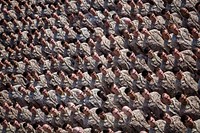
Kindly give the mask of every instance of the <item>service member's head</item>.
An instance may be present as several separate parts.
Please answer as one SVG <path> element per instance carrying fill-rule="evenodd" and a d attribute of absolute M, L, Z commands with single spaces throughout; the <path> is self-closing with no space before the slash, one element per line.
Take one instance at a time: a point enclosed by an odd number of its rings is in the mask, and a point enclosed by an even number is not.
<path fill-rule="evenodd" d="M 191 129 L 195 126 L 194 122 L 190 116 L 186 115 L 182 115 L 181 118 L 181 120 L 183 123 L 187 128 L 191 128 Z"/>
<path fill-rule="evenodd" d="M 104 120 L 106 116 L 105 113 L 102 108 L 98 108 L 97 110 L 96 108 L 96 113 L 99 117 L 99 118 Z"/>

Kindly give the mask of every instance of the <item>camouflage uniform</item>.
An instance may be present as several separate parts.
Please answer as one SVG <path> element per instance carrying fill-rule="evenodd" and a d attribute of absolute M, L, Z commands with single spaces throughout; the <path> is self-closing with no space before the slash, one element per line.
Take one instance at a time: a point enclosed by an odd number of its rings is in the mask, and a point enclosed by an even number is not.
<path fill-rule="evenodd" d="M 171 123 L 167 123 L 167 121 L 165 125 L 164 132 L 168 133 L 167 132 L 181 133 L 185 131 L 186 129 L 186 128 L 181 121 L 179 116 L 175 115 L 171 117 Z"/>
<path fill-rule="evenodd" d="M 188 102 L 187 105 L 183 106 L 185 105 L 181 105 L 180 110 L 180 115 L 183 114 L 187 114 L 194 120 L 196 120 L 200 118 L 199 114 L 200 102 L 199 98 L 196 96 L 191 96 L 187 97 Z"/>
<path fill-rule="evenodd" d="M 165 77 L 164 79 L 159 79 L 158 82 L 158 87 L 162 90 L 167 92 L 170 96 L 170 97 L 174 97 L 175 95 L 176 90 L 174 89 L 176 89 L 175 82 L 176 81 L 175 77 L 173 73 L 169 71 L 168 71 L 164 73 Z"/>
<path fill-rule="evenodd" d="M 176 78 L 175 86 L 177 91 L 180 90 L 178 91 L 183 91 L 185 94 L 189 96 L 192 95 L 196 94 L 198 89 L 197 87 L 198 85 L 196 81 L 192 78 L 190 73 L 186 72 L 183 72 L 183 78 L 181 80 L 177 79 Z"/>

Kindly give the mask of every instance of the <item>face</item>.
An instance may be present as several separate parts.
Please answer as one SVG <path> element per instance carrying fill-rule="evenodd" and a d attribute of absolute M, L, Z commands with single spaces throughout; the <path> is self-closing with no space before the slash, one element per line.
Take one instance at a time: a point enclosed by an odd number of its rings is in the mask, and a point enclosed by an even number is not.
<path fill-rule="evenodd" d="M 120 51 L 119 48 L 115 48 L 114 52 L 113 50 L 114 55 L 120 56 L 118 55 L 120 55 Z"/>
<path fill-rule="evenodd" d="M 94 79 L 98 78 L 97 77 L 97 76 L 96 72 L 92 72 L 94 73 L 91 73 L 91 77 Z"/>
<path fill-rule="evenodd" d="M 58 27 L 53 26 L 52 30 L 54 34 L 55 33 L 58 31 L 57 28 Z"/>
<path fill-rule="evenodd" d="M 58 86 L 55 91 L 57 92 L 55 93 L 62 93 L 63 92 L 61 87 L 59 86 Z"/>
<path fill-rule="evenodd" d="M 128 116 L 130 116 L 131 113 L 132 115 L 132 110 L 128 107 L 123 107 L 122 110 L 124 113 L 125 114 Z"/>
<path fill-rule="evenodd" d="M 193 28 L 191 32 L 193 36 L 194 35 L 198 35 L 199 34 L 196 28 Z"/>
<path fill-rule="evenodd" d="M 134 61 L 136 60 L 136 57 L 134 53 L 132 53 L 130 57 L 131 60 Z"/>
<path fill-rule="evenodd" d="M 17 127 L 21 126 L 20 125 L 20 123 L 19 122 L 15 120 L 14 122 L 14 126 Z"/>
<path fill-rule="evenodd" d="M 45 88 L 42 93 L 43 95 L 47 97 L 48 96 L 48 92 Z"/>
<path fill-rule="evenodd" d="M 26 93 L 26 89 L 23 87 L 22 86 L 20 92 L 24 94 Z"/>
<path fill-rule="evenodd" d="M 166 104 L 170 102 L 171 100 L 170 96 L 166 93 L 164 93 L 162 97 L 162 100 L 164 104 Z"/>
<path fill-rule="evenodd" d="M 111 87 L 111 91 L 115 94 L 119 94 L 120 93 L 119 90 L 118 86 L 115 84 Z"/>
<path fill-rule="evenodd" d="M 89 108 L 85 106 L 83 110 L 84 115 L 85 114 L 89 113 Z"/>
<path fill-rule="evenodd" d="M 171 32 L 177 32 L 178 30 L 177 26 L 174 24 L 169 28 L 173 31 Z"/>
<path fill-rule="evenodd" d="M 32 129 L 32 125 L 28 123 L 27 124 L 27 128 L 31 130 Z"/>
<path fill-rule="evenodd" d="M 180 10 L 181 14 L 185 17 L 189 16 L 189 11 L 185 8 L 184 8 Z"/>
<path fill-rule="evenodd" d="M 68 131 L 73 131 L 72 127 L 70 126 L 72 125 L 66 124 L 68 125 L 64 128 Z"/>
<path fill-rule="evenodd" d="M 100 98 L 104 99 L 108 96 L 102 91 L 101 92 L 99 95 Z"/>
<path fill-rule="evenodd" d="M 17 110 L 21 110 L 21 106 L 17 103 L 15 107 L 16 107 Z"/>
<path fill-rule="evenodd" d="M 58 109 L 52 108 L 51 113 L 54 115 L 56 115 L 58 111 L 56 110 Z"/>
<path fill-rule="evenodd" d="M 138 0 L 137 4 L 140 8 L 141 7 L 143 6 L 143 2 L 140 0 Z"/>
<path fill-rule="evenodd" d="M 111 34 L 108 38 L 109 40 L 114 41 L 115 39 L 113 35 Z"/>
<path fill-rule="evenodd" d="M 24 63 L 28 64 L 29 62 L 29 60 L 25 57 L 23 61 L 24 61 Z"/>
<path fill-rule="evenodd" d="M 114 21 L 119 22 L 120 20 L 119 16 L 117 15 L 115 15 L 114 20 Z"/>
<path fill-rule="evenodd" d="M 108 61 L 112 61 L 113 60 L 113 56 L 110 54 L 108 54 L 107 59 Z"/>
<path fill-rule="evenodd" d="M 79 12 L 78 15 L 81 19 L 85 18 L 84 14 L 81 12 Z"/>
<path fill-rule="evenodd" d="M 199 59 L 200 57 L 200 48 L 198 48 L 197 52 L 195 54 Z"/>
<path fill-rule="evenodd" d="M 74 107 L 76 107 L 74 103 L 69 103 L 69 109 L 72 110 L 76 108 Z"/>
<path fill-rule="evenodd" d="M 187 103 L 187 99 L 186 95 L 182 94 L 180 98 L 179 97 L 179 102 L 180 102 L 184 105 L 188 104 Z"/>
<path fill-rule="evenodd" d="M 138 37 L 139 35 L 139 31 L 137 30 L 136 29 L 133 33 L 134 37 Z"/>
<path fill-rule="evenodd" d="M 156 17 L 154 13 L 150 15 L 150 19 L 152 20 L 157 18 Z"/>
<path fill-rule="evenodd" d="M 112 115 L 115 117 L 120 117 L 120 113 L 118 109 L 116 108 L 112 111 Z"/>
<path fill-rule="evenodd" d="M 36 108 L 33 106 L 31 109 L 32 114 L 33 113 L 36 113 Z"/>
<path fill-rule="evenodd" d="M 164 14 L 164 18 L 165 16 L 168 20 L 170 17 L 170 12 L 168 11 Z"/>
<path fill-rule="evenodd" d="M 132 91 L 128 93 L 128 96 L 133 100 L 136 98 L 135 93 Z"/>
<path fill-rule="evenodd" d="M 90 38 L 88 42 L 88 43 L 91 47 L 95 46 L 95 44 L 93 40 L 93 39 Z"/>
<path fill-rule="evenodd" d="M 159 78 L 163 78 L 164 76 L 164 72 L 160 69 L 158 70 L 157 70 L 156 74 Z"/>
<path fill-rule="evenodd" d="M 148 91 L 146 88 L 142 94 L 142 96 L 146 99 L 148 99 L 150 95 L 149 91 Z"/>
<path fill-rule="evenodd" d="M 118 67 L 114 72 L 115 75 L 119 76 L 120 75 L 120 71 Z"/>
<path fill-rule="evenodd" d="M 149 125 L 153 127 L 154 127 L 155 123 L 155 119 L 152 117 L 150 117 L 150 120 L 148 120 Z"/>
<path fill-rule="evenodd" d="M 170 36 L 168 31 L 167 30 L 166 28 L 164 31 L 163 29 L 162 36 L 164 38 L 166 38 L 166 36 Z"/>
<path fill-rule="evenodd" d="M 35 87 L 32 85 L 30 85 L 29 88 L 30 91 L 34 92 L 35 91 Z"/>
<path fill-rule="evenodd" d="M 62 71 L 61 70 L 59 76 L 61 77 L 65 77 L 65 73 Z"/>
<path fill-rule="evenodd" d="M 4 120 L 2 123 L 3 126 L 7 126 L 8 124 L 7 120 Z"/>
<path fill-rule="evenodd" d="M 143 17 L 139 14 L 136 14 L 136 19 L 139 21 L 143 21 Z"/>
<path fill-rule="evenodd" d="M 193 128 L 194 123 L 192 119 L 189 117 L 188 118 L 185 122 L 185 126 L 191 128 Z"/>
<path fill-rule="evenodd" d="M 85 88 L 84 93 L 89 94 L 91 93 L 91 91 L 87 86 L 86 89 Z"/>
<path fill-rule="evenodd" d="M 76 43 L 75 43 L 77 48 L 80 48 L 81 43 L 80 42 L 78 39 Z"/>
<path fill-rule="evenodd" d="M 126 38 L 129 37 L 129 33 L 128 30 L 124 30 L 123 34 Z"/>
<path fill-rule="evenodd" d="M 106 8 L 103 13 L 105 16 L 108 16 L 109 14 L 108 10 Z"/>
<path fill-rule="evenodd" d="M 151 81 L 152 78 L 150 73 L 148 73 L 148 74 L 145 78 L 146 80 Z"/>
<path fill-rule="evenodd" d="M 73 73 L 71 77 L 72 80 L 78 80 L 78 76 L 77 75 Z"/>
<path fill-rule="evenodd" d="M 174 53 L 175 58 L 178 58 L 182 55 L 180 53 L 176 48 L 173 53 Z"/>
<path fill-rule="evenodd" d="M 9 103 L 4 103 L 4 107 L 3 105 L 4 109 L 9 109 L 11 107 L 7 104 Z"/>
<path fill-rule="evenodd" d="M 166 122 L 171 121 L 171 118 L 169 114 L 167 113 L 165 113 L 163 118 Z"/>
<path fill-rule="evenodd" d="M 101 119 L 105 119 L 105 114 L 106 113 L 102 112 L 98 115 Z"/>
<path fill-rule="evenodd" d="M 176 78 L 178 79 L 182 79 L 183 76 L 181 71 L 180 71 L 176 73 Z"/>
<path fill-rule="evenodd" d="M 79 99 L 83 99 L 85 96 L 85 95 L 82 91 L 77 95 Z"/>
<path fill-rule="evenodd" d="M 164 51 L 161 56 L 161 57 L 163 60 L 167 60 L 168 58 L 167 59 L 167 55 Z"/>
<path fill-rule="evenodd" d="M 123 6 L 123 4 L 120 0 L 117 4 L 118 9 L 119 8 L 122 8 Z"/>
<path fill-rule="evenodd" d="M 103 65 L 100 69 L 101 73 L 105 73 L 106 71 L 106 67 L 104 66 Z"/>
<path fill-rule="evenodd" d="M 49 113 L 48 107 L 47 106 L 43 106 L 42 109 L 43 112 L 45 113 Z"/>
<path fill-rule="evenodd" d="M 93 56 L 92 56 L 94 60 L 98 60 L 100 58 L 98 54 L 95 52 Z"/>
<path fill-rule="evenodd" d="M 136 79 L 137 77 L 137 71 L 134 69 L 133 69 L 130 74 L 133 79 Z"/>
<path fill-rule="evenodd" d="M 46 74 L 47 76 L 51 77 L 52 75 L 51 71 L 48 70 Z"/>
<path fill-rule="evenodd" d="M 83 74 L 81 70 L 78 70 L 77 75 L 77 76 L 81 77 Z"/>
<path fill-rule="evenodd" d="M 94 8 L 91 8 L 90 11 L 90 13 L 95 14 L 96 14 L 96 10 L 95 12 Z"/>
<path fill-rule="evenodd" d="M 65 93 L 70 94 L 71 91 L 69 87 L 65 87 L 64 90 Z"/>

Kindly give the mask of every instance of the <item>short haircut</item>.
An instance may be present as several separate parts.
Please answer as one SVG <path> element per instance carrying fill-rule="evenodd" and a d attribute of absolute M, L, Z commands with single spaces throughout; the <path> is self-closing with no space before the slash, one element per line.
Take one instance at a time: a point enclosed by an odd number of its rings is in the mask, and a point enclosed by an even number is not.
<path fill-rule="evenodd" d="M 103 112 L 104 112 L 102 108 L 98 108 L 97 110 L 96 108 L 96 114 L 98 115 Z"/>
<path fill-rule="evenodd" d="M 131 73 L 134 69 L 135 68 L 131 68 L 128 70 L 129 76 Z"/>
<path fill-rule="evenodd" d="M 80 111 L 82 114 L 85 106 L 85 105 L 82 105 L 79 110 L 80 110 Z"/>
<path fill-rule="evenodd" d="M 146 69 L 142 71 L 142 76 L 145 78 L 148 74 L 149 73 Z"/>
<path fill-rule="evenodd" d="M 83 92 L 86 90 L 86 86 L 82 86 L 81 89 Z"/>
<path fill-rule="evenodd" d="M 101 62 L 97 67 L 97 68 L 100 72 L 100 69 L 103 65 Z"/>
<path fill-rule="evenodd" d="M 163 119 L 165 115 L 165 112 L 161 112 L 160 117 L 161 118 Z"/>
<path fill-rule="evenodd" d="M 119 68 L 116 66 L 112 66 L 111 71 L 112 69 L 112 73 L 113 72 Z"/>
<path fill-rule="evenodd" d="M 145 118 L 147 123 L 148 123 L 148 122 L 152 116 L 150 115 L 149 115 Z"/>
<path fill-rule="evenodd" d="M 103 91 L 99 90 L 97 93 L 97 94 L 100 98 L 100 94 L 101 95 Z"/>
<path fill-rule="evenodd" d="M 115 13 L 112 15 L 112 19 L 116 18 L 114 17 L 118 15 Z"/>
<path fill-rule="evenodd" d="M 131 89 L 128 87 L 123 91 L 127 94 L 131 92 Z"/>
<path fill-rule="evenodd" d="M 145 53 L 143 54 L 148 54 L 148 53 L 151 49 L 149 47 L 145 47 L 147 48 L 144 48 L 143 52 Z"/>
<path fill-rule="evenodd" d="M 175 97 L 178 101 L 181 97 L 182 93 L 181 92 L 177 92 L 175 96 Z"/>
<path fill-rule="evenodd" d="M 88 69 L 88 73 L 91 77 L 91 75 L 94 71 L 94 69 Z"/>
<path fill-rule="evenodd" d="M 61 104 L 57 104 L 56 107 L 57 110 L 60 108 Z"/>
<path fill-rule="evenodd" d="M 161 14 L 163 15 L 169 11 L 170 10 L 164 9 L 162 9 Z"/>
<path fill-rule="evenodd" d="M 130 57 L 132 53 L 131 51 L 128 51 L 126 54 L 127 57 Z"/>
<path fill-rule="evenodd" d="M 181 120 L 183 123 L 184 125 L 187 119 L 188 121 L 189 116 L 185 114 L 181 116 Z"/>
<path fill-rule="evenodd" d="M 42 93 L 44 90 L 44 88 L 40 88 L 40 90 L 39 90 L 41 94 L 42 94 Z"/>
<path fill-rule="evenodd" d="M 181 71 L 180 67 L 174 67 L 172 71 L 173 71 L 174 74 L 176 74 L 180 71 Z"/>
<path fill-rule="evenodd" d="M 146 91 L 144 90 L 146 89 L 140 89 L 139 93 L 140 91 L 140 95 L 141 94 Z"/>
<path fill-rule="evenodd" d="M 104 129 L 103 132 L 104 133 L 109 133 L 109 130 L 108 129 Z"/>

